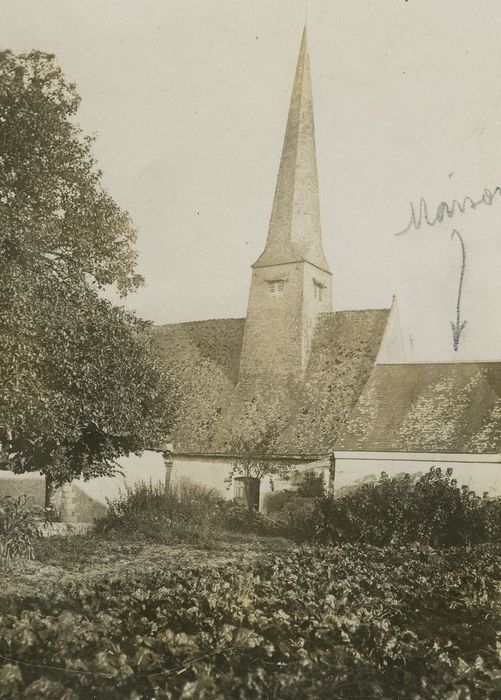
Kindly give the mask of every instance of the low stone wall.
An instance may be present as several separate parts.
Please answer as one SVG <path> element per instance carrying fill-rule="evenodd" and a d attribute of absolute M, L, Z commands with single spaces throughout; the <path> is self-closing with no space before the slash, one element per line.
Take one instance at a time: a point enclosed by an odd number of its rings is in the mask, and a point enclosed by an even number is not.
<path fill-rule="evenodd" d="M 91 531 L 93 527 L 93 523 L 69 523 L 58 522 L 54 523 L 43 523 L 40 529 L 43 537 L 49 537 L 58 535 L 61 536 L 70 536 L 80 534 L 85 534 Z"/>

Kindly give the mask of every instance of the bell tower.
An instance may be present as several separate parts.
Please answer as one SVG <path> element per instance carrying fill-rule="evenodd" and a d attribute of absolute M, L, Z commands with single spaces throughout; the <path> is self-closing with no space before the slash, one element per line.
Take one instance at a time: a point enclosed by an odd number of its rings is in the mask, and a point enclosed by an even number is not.
<path fill-rule="evenodd" d="M 305 27 L 302 39 L 297 65 L 267 239 L 264 251 L 252 266 L 252 276 L 240 364 L 239 385 L 249 382 L 300 379 L 308 360 L 312 338 L 318 314 L 332 311 L 332 278 L 322 246 L 310 67 Z"/>

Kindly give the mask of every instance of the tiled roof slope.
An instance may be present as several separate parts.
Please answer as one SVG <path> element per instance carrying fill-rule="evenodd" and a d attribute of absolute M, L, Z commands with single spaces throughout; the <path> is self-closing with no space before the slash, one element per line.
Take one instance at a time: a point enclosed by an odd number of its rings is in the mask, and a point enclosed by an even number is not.
<path fill-rule="evenodd" d="M 319 316 L 308 365 L 298 394 L 298 398 L 289 428 L 282 437 L 280 446 L 283 453 L 326 455 L 332 451 L 340 426 L 346 420 L 370 375 L 383 335 L 389 311 L 381 310 L 346 311 L 323 314 Z"/>
<path fill-rule="evenodd" d="M 501 451 L 501 363 L 436 363 L 432 364 L 381 365 L 375 367 L 349 419 L 340 432 L 335 446 L 337 450 L 379 452 L 417 452 L 461 454 L 466 453 L 497 453 Z"/>
<path fill-rule="evenodd" d="M 180 404 L 177 422 L 172 433 L 176 452 L 198 454 L 226 454 L 230 452 L 229 441 L 232 425 L 242 418 L 246 404 L 258 397 L 276 419 L 278 411 L 288 418 L 288 425 L 277 446 L 277 454 L 301 456 L 327 455 L 332 449 L 340 426 L 350 413 L 372 370 L 388 317 L 388 310 L 364 310 L 321 314 L 318 319 L 309 362 L 302 380 L 277 387 L 272 386 L 238 387 L 237 380 L 245 319 L 218 320 L 168 325 L 155 328 L 154 336 L 158 350 L 171 369 L 180 394 Z"/>
<path fill-rule="evenodd" d="M 234 391 L 237 379 L 245 319 L 221 319 L 159 326 L 154 328 L 154 341 L 159 353 L 171 371 L 178 391 L 178 413 L 172 436 L 176 450 L 194 452 L 208 452 L 215 451 L 217 447 L 214 442 L 217 424 L 220 420 L 223 408 L 228 404 Z"/>

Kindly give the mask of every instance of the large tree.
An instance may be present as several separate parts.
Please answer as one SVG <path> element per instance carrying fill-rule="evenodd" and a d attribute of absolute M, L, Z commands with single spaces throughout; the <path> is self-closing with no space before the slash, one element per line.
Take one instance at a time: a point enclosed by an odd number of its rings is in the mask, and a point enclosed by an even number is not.
<path fill-rule="evenodd" d="M 147 324 L 129 312 L 104 300 L 102 291 L 111 286 L 124 296 L 143 282 L 135 272 L 135 232 L 128 216 L 102 187 L 101 174 L 92 155 L 92 138 L 84 136 L 74 119 L 80 102 L 75 86 L 67 82 L 53 56 L 36 51 L 18 56 L 8 51 L 0 55 L 0 468 L 21 472 L 39 470 L 57 484 L 78 476 L 87 477 L 115 472 L 118 457 L 162 445 L 172 418 L 170 381 L 153 354 Z"/>

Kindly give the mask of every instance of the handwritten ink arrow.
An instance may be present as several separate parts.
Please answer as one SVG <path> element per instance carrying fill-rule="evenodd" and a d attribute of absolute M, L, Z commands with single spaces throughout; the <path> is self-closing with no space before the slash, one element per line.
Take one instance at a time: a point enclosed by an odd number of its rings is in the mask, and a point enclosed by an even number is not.
<path fill-rule="evenodd" d="M 462 261 L 456 309 L 456 324 L 451 320 L 451 324 L 453 339 L 453 348 L 457 353 L 461 334 L 467 323 L 467 320 L 461 323 L 460 310 L 462 291 L 463 282 L 466 264 L 466 255 L 464 242 L 460 233 L 455 228 L 451 235 L 451 240 L 456 235 L 460 241 L 462 252 Z"/>

